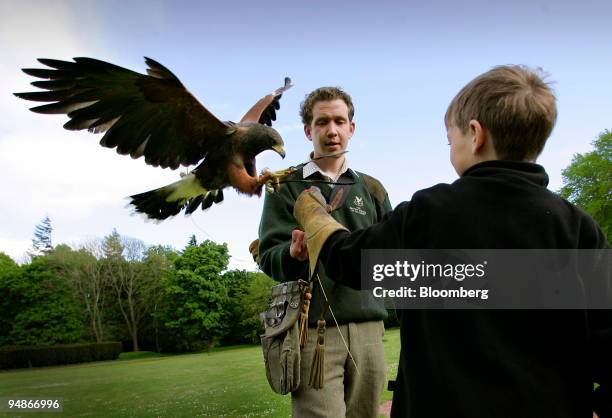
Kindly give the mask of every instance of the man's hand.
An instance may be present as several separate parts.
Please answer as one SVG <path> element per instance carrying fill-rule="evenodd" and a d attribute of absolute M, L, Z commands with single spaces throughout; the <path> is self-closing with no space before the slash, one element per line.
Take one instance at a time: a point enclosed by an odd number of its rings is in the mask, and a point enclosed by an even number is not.
<path fill-rule="evenodd" d="M 298 229 L 294 229 L 292 232 L 292 240 L 290 248 L 290 255 L 291 257 L 300 261 L 305 261 L 308 257 L 308 251 L 306 243 L 305 236 L 304 232 Z"/>

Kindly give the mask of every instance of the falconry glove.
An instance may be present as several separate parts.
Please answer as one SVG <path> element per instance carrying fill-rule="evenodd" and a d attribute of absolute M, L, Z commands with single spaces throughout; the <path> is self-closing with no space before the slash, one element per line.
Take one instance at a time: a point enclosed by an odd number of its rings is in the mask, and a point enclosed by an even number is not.
<path fill-rule="evenodd" d="M 332 218 L 328 211 L 328 206 L 324 198 L 319 189 L 315 187 L 311 187 L 300 194 L 294 206 L 293 214 L 296 219 L 299 226 L 304 230 L 306 239 L 309 256 L 310 270 L 311 275 L 315 273 L 319 255 L 324 244 L 333 233 L 340 230 L 349 230 Z"/>

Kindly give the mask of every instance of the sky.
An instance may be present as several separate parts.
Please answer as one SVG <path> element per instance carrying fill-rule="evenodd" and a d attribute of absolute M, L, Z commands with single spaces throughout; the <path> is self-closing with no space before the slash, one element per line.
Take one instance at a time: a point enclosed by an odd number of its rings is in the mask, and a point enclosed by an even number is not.
<path fill-rule="evenodd" d="M 166 65 L 200 101 L 221 120 L 238 121 L 257 99 L 282 85 L 285 76 L 291 76 L 294 87 L 283 95 L 275 127 L 285 139 L 286 159 L 269 150 L 257 158 L 258 168 L 283 169 L 307 160 L 312 145 L 305 137 L 298 113 L 300 103 L 308 92 L 323 85 L 340 86 L 353 96 L 357 130 L 349 145 L 348 161 L 352 167 L 380 179 L 386 187 L 393 205 L 409 199 L 416 190 L 457 179 L 450 162 L 443 117 L 450 100 L 468 81 L 499 64 L 522 64 L 543 69 L 549 76 L 558 99 L 558 122 L 538 162 L 549 171 L 551 191 L 562 186 L 561 170 L 569 165 L 574 154 L 588 152 L 594 139 L 605 129 L 612 129 L 612 27 L 609 23 L 612 7 L 610 1 L 422 1 L 222 1 L 61 1 L 1 0 L 0 5 L 0 184 L 0 251 L 23 263 L 36 225 L 48 214 L 53 225 L 53 244 L 65 243 L 75 247 L 116 231 L 151 245 L 170 245 L 180 251 L 191 236 L 227 243 L 231 255 L 230 268 L 255 269 L 247 247 L 256 237 L 264 199 L 244 197 L 226 189 L 224 203 L 186 217 L 179 215 L 156 225 L 130 213 L 125 197 L 165 185 L 178 179 L 179 171 L 151 167 L 98 145 L 101 135 L 63 130 L 66 115 L 39 115 L 27 110 L 35 104 L 15 98 L 11 93 L 37 90 L 28 84 L 35 79 L 21 72 L 21 68 L 43 67 L 35 61 L 39 57 L 62 59 L 85 56 L 104 60 L 140 72 L 145 72 L 144 55 Z"/>

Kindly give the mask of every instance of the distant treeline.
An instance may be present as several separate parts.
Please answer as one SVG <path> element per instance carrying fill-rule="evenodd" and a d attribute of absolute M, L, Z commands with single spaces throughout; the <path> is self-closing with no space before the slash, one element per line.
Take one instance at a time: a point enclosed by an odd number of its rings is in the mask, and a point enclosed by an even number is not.
<path fill-rule="evenodd" d="M 76 250 L 61 244 L 33 256 L 28 264 L 18 265 L 6 254 L 0 254 L 0 346 L 33 346 L 86 342 L 123 341 L 124 349 L 176 352 L 196 351 L 215 345 L 233 344 L 258 341 L 259 325 L 258 313 L 266 309 L 274 281 L 263 273 L 227 269 L 230 256 L 226 245 L 207 241 L 198 244 L 193 236 L 181 252 L 165 246 L 146 246 L 142 241 L 122 236 L 114 231 L 105 238 L 89 241 Z"/>

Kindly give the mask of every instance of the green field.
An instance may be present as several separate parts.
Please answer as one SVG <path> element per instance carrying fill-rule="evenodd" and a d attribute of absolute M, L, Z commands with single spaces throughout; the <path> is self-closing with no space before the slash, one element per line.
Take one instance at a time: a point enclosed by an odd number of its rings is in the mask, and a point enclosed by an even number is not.
<path fill-rule="evenodd" d="M 290 397 L 277 395 L 272 392 L 266 380 L 260 346 L 251 345 L 220 348 L 206 353 L 168 356 L 160 356 L 154 353 L 123 353 L 119 360 L 67 366 L 0 372 L 0 398 L 21 399 L 36 398 L 54 399 L 63 398 L 63 413 L 0 413 L 0 416 L 48 417 L 197 417 L 285 417 L 290 416 Z M 396 377 L 399 350 L 399 329 L 388 330 L 384 338 L 389 377 Z M 380 402 L 391 399 L 391 392 L 385 391 Z"/>

